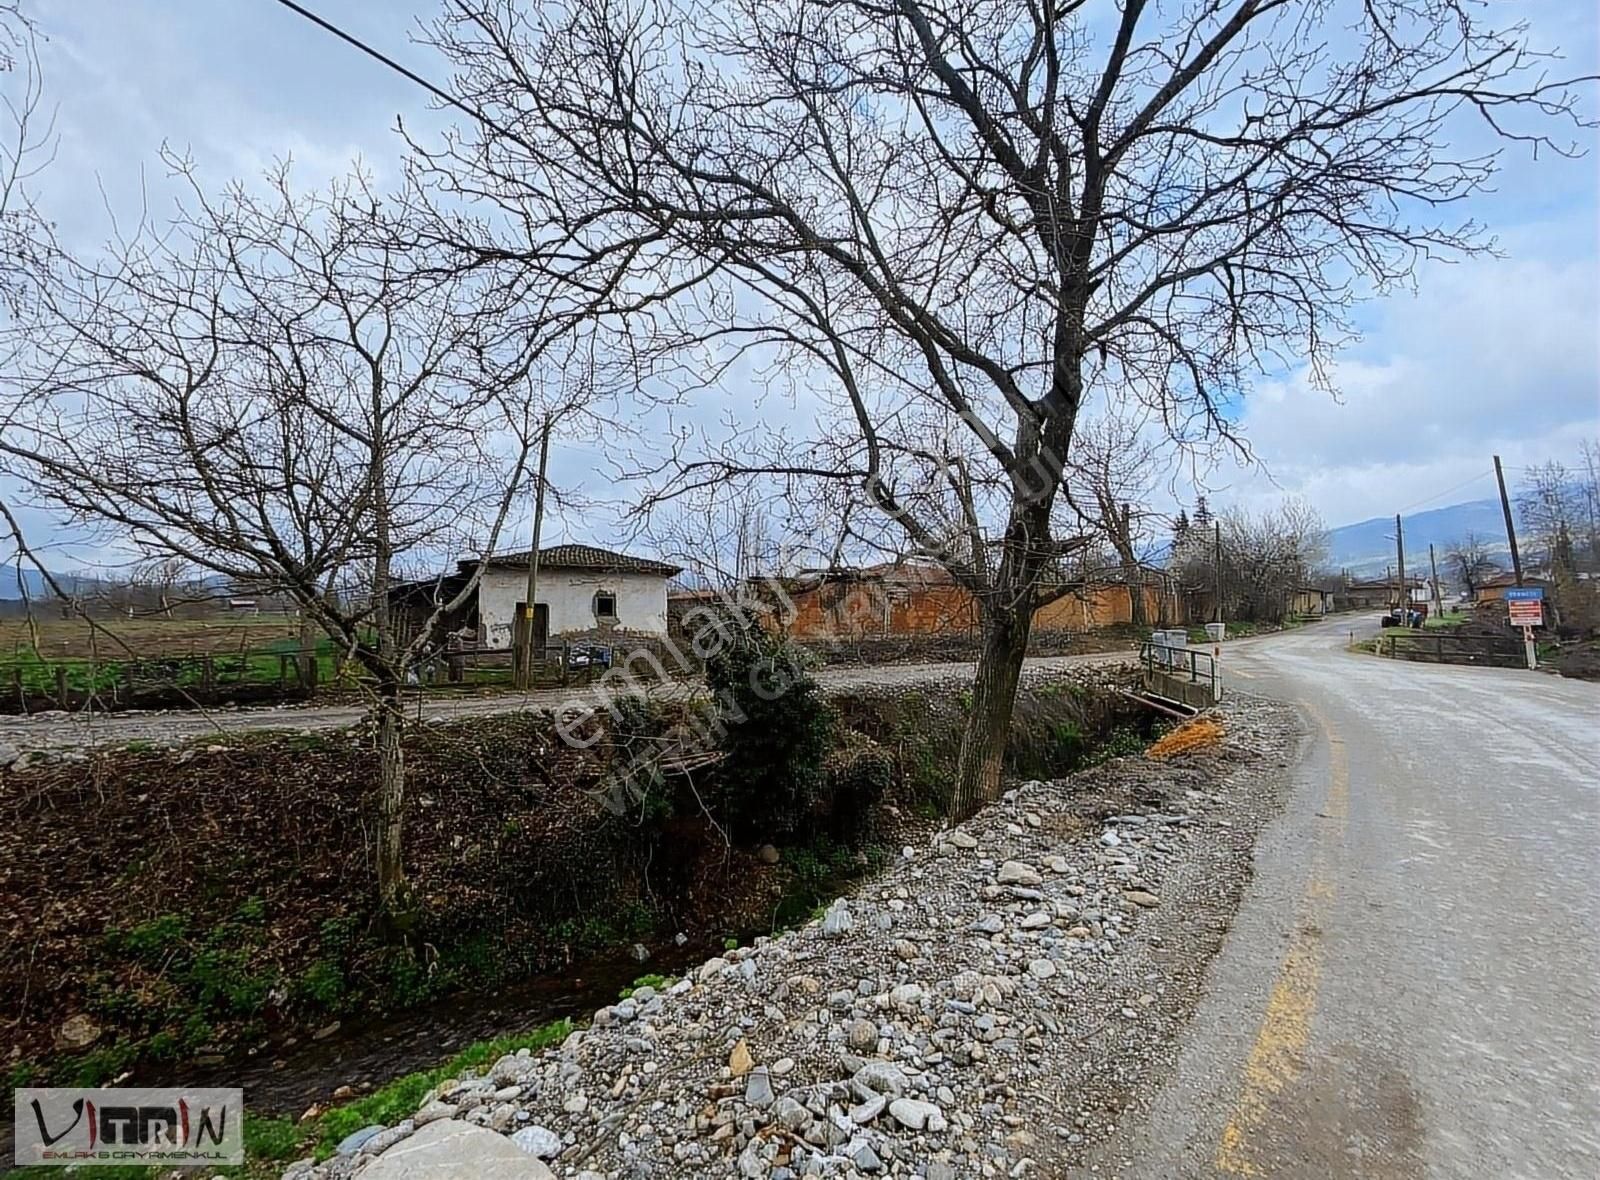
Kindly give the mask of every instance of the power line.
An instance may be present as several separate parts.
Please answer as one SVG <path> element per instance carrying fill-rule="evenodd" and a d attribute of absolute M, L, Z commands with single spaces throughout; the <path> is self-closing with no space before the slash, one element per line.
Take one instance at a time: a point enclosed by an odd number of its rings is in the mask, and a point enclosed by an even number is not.
<path fill-rule="evenodd" d="M 524 139 L 407 67 L 293 0 L 276 0 L 281 5 L 309 21 L 422 88 L 449 105 L 454 107 L 498 134 L 531 149 Z"/>
<path fill-rule="evenodd" d="M 1457 484 L 1401 508 L 1399 512 L 1404 513 L 1447 496 L 1469 485 L 1494 474 L 1492 470 L 1481 472 L 1466 479 Z"/>

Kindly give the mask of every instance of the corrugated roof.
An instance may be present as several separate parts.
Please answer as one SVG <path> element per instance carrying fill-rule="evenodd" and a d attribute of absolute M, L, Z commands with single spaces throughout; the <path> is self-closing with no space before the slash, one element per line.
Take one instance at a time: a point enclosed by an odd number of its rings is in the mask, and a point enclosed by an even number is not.
<path fill-rule="evenodd" d="M 682 572 L 680 567 L 656 560 L 580 544 L 565 544 L 539 549 L 540 568 L 590 569 L 611 572 L 652 574 L 670 577 Z M 529 559 L 529 550 L 494 554 L 484 560 L 491 566 L 512 565 L 526 567 Z"/>

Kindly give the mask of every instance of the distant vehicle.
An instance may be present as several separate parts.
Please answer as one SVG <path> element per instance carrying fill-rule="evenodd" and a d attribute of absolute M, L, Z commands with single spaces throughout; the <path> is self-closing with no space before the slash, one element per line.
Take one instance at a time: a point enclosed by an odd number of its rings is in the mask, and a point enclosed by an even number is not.
<path fill-rule="evenodd" d="M 610 667 L 612 658 L 611 648 L 603 646 L 572 647 L 568 654 L 568 667 L 573 668 L 596 667 Z"/>
<path fill-rule="evenodd" d="M 1421 629 L 1428 614 L 1427 604 L 1417 604 L 1406 608 L 1393 608 L 1380 619 L 1380 627 L 1405 627 L 1413 629 Z"/>

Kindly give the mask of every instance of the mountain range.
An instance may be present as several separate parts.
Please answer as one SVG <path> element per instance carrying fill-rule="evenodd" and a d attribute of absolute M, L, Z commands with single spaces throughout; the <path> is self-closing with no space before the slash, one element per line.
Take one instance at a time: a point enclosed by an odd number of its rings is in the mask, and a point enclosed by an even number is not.
<path fill-rule="evenodd" d="M 1482 540 L 1492 559 L 1509 567 L 1509 554 L 1501 505 L 1497 499 L 1480 499 L 1401 516 L 1408 569 L 1415 575 L 1426 572 L 1429 544 L 1435 545 L 1440 561 L 1448 547 L 1472 533 Z M 1360 576 L 1381 576 L 1396 563 L 1393 516 L 1360 521 L 1329 530 L 1327 565 Z"/>

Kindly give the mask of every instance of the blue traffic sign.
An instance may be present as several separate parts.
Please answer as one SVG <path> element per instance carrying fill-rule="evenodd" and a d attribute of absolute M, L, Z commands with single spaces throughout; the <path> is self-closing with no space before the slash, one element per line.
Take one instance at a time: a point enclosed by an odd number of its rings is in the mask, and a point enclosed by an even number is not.
<path fill-rule="evenodd" d="M 1520 588 L 1507 588 L 1504 596 L 1507 601 L 1535 601 L 1542 600 L 1544 596 L 1544 588 L 1536 587 L 1524 587 Z"/>

